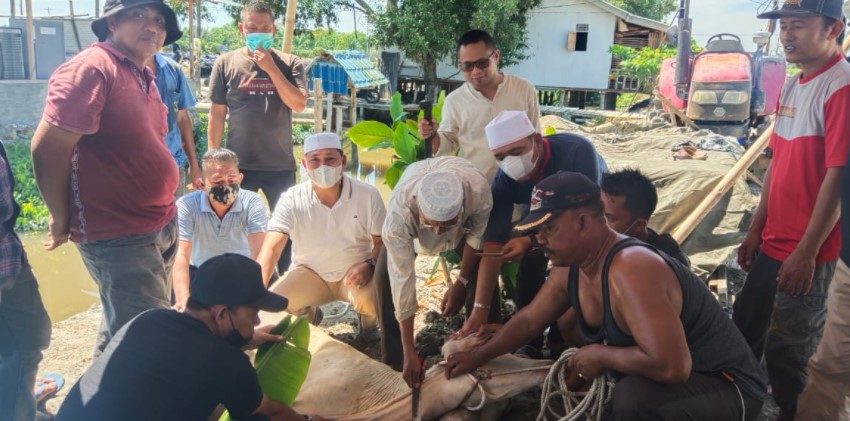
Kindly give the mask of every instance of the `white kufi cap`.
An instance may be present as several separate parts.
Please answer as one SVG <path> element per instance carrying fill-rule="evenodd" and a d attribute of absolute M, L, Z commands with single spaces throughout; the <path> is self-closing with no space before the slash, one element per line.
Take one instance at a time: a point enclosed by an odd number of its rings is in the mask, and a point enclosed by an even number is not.
<path fill-rule="evenodd" d="M 428 174 L 421 179 L 417 191 L 417 198 L 419 209 L 425 217 L 434 221 L 442 222 L 448 221 L 457 216 L 461 209 L 463 201 L 463 189 L 462 184 L 456 175 L 448 171 L 437 171 Z"/>
<path fill-rule="evenodd" d="M 306 138 L 304 142 L 304 154 L 321 149 L 342 149 L 341 142 L 337 134 L 333 133 L 324 132 L 311 135 Z"/>
<path fill-rule="evenodd" d="M 536 131 L 534 126 L 523 111 L 506 110 L 501 112 L 485 127 L 485 131 L 490 150 L 494 150 L 534 134 Z"/>

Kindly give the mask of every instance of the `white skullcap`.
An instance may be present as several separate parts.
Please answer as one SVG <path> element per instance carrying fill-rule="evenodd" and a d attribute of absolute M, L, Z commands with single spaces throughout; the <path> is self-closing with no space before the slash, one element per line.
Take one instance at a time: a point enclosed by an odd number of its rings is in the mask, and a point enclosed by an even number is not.
<path fill-rule="evenodd" d="M 529 136 L 537 132 L 524 111 L 505 110 L 499 113 L 485 128 L 486 135 L 490 150 L 494 150 Z"/>
<path fill-rule="evenodd" d="M 311 135 L 304 140 L 304 153 L 306 154 L 313 151 L 321 149 L 342 149 L 340 139 L 336 133 L 322 132 Z"/>
<path fill-rule="evenodd" d="M 461 209 L 463 201 L 463 191 L 462 184 L 456 175 L 448 171 L 437 171 L 428 174 L 421 179 L 417 191 L 417 198 L 419 209 L 424 216 L 431 220 L 439 222 L 448 221 L 457 216 Z"/>

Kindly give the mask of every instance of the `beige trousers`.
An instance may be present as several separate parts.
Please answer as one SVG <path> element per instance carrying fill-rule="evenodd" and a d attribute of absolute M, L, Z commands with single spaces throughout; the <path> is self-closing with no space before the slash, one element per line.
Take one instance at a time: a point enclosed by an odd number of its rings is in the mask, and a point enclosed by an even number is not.
<path fill-rule="evenodd" d="M 272 291 L 287 298 L 289 302 L 287 311 L 293 314 L 303 314 L 311 307 L 317 307 L 334 301 L 341 300 L 351 302 L 356 312 L 364 316 L 364 324 L 368 327 L 374 326 L 377 316 L 374 282 L 370 282 L 366 285 L 358 288 L 345 286 L 342 281 L 336 282 L 326 282 L 314 271 L 304 266 L 298 266 L 291 269 L 277 282 L 271 287 Z"/>
<path fill-rule="evenodd" d="M 850 420 L 850 268 L 839 258 L 827 298 L 827 313 L 823 336 L 815 353 L 808 363 L 808 376 L 805 388 L 799 398 L 796 420 L 807 421 L 811 420 L 818 421 Z"/>

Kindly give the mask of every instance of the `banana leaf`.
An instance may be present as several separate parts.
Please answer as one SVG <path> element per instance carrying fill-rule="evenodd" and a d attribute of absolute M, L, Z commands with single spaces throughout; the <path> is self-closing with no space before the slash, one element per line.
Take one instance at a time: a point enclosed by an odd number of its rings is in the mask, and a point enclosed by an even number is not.
<path fill-rule="evenodd" d="M 311 355 L 308 349 L 310 334 L 309 325 L 306 317 L 299 317 L 292 321 L 293 316 L 287 316 L 270 331 L 274 334 L 278 334 L 283 337 L 283 341 L 278 343 L 266 343 L 259 347 L 256 354 L 254 365 L 262 392 L 271 399 L 291 406 L 306 378 L 310 363 Z M 218 421 L 231 421 L 229 414 L 226 410 Z"/>

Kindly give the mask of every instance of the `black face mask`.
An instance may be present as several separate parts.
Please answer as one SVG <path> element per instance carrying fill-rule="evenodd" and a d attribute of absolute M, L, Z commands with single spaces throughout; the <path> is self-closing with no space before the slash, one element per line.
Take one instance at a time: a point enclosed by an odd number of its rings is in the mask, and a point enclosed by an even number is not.
<path fill-rule="evenodd" d="M 240 188 L 238 182 L 233 184 L 215 185 L 207 189 L 207 194 L 210 199 L 223 205 L 228 206 L 235 202 L 237 194 Z"/>
<path fill-rule="evenodd" d="M 239 349 L 243 348 L 245 346 L 249 343 L 251 338 L 244 338 L 241 334 L 236 328 L 233 322 L 232 317 L 230 313 L 228 313 L 232 328 L 230 332 L 226 334 L 224 338 L 227 343 Z"/>

